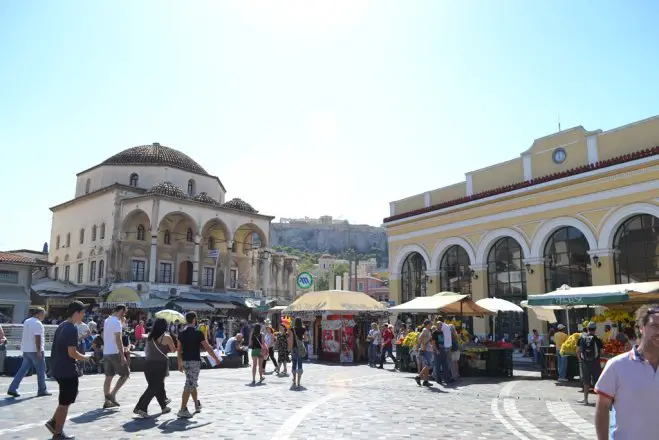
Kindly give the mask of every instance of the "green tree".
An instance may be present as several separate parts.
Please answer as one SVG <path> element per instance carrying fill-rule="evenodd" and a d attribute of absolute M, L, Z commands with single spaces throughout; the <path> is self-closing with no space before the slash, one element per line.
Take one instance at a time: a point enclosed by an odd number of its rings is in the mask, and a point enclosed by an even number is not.
<path fill-rule="evenodd" d="M 317 278 L 316 283 L 316 290 L 320 291 L 329 290 L 329 280 L 327 275 L 322 275 Z"/>
<path fill-rule="evenodd" d="M 334 272 L 334 276 L 342 276 L 347 272 L 349 268 L 347 264 L 345 263 L 339 263 L 334 266 L 333 271 Z"/>

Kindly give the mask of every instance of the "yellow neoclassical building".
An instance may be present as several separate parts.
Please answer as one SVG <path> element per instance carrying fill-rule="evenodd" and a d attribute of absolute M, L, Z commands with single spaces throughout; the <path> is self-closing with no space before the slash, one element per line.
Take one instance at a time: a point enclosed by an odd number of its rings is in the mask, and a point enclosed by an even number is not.
<path fill-rule="evenodd" d="M 499 297 L 519 303 L 529 295 L 545 293 L 563 285 L 578 286 L 659 280 L 659 116 L 605 131 L 589 131 L 579 126 L 538 139 L 517 158 L 466 174 L 466 181 L 390 203 L 390 216 L 384 220 L 389 242 L 390 280 L 390 298 L 399 304 L 415 297 L 442 291 L 452 291 L 471 294 L 475 300 L 486 297 Z M 497 329 L 510 334 L 546 327 L 532 315 L 501 317 Z M 476 318 L 473 324 L 476 334 L 489 333 L 489 322 Z"/>

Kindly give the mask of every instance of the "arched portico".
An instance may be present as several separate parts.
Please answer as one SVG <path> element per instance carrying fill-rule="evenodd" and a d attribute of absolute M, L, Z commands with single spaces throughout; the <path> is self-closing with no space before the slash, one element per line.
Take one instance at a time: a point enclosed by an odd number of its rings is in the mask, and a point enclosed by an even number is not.
<path fill-rule="evenodd" d="M 428 251 L 421 245 L 415 244 L 411 244 L 402 247 L 398 252 L 394 261 L 394 263 L 391 267 L 394 278 L 399 277 L 402 269 L 403 264 L 406 258 L 411 254 L 415 252 L 420 254 L 423 258 L 425 262 L 427 268 L 432 267 L 430 266 L 431 260 Z"/>
<path fill-rule="evenodd" d="M 659 206 L 651 203 L 636 203 L 619 208 L 612 212 L 605 221 L 600 231 L 598 243 L 598 249 L 602 250 L 614 248 L 614 239 L 617 232 L 621 225 L 630 217 L 641 214 L 648 214 L 653 216 L 659 218 Z"/>
<path fill-rule="evenodd" d="M 544 257 L 544 250 L 547 242 L 556 231 L 563 227 L 573 227 L 581 232 L 588 242 L 590 249 L 597 249 L 598 244 L 596 236 L 593 232 L 584 222 L 572 217 L 558 217 L 543 223 L 534 235 L 531 246 L 530 254 L 524 258 L 538 259 Z"/>
<path fill-rule="evenodd" d="M 452 237 L 441 241 L 434 250 L 431 259 L 430 270 L 436 270 L 439 268 L 441 260 L 445 252 L 451 247 L 456 245 L 463 248 L 469 256 L 470 264 L 474 266 L 476 258 L 474 250 L 470 242 L 461 237 Z"/>
<path fill-rule="evenodd" d="M 517 230 L 510 228 L 501 228 L 495 230 L 489 231 L 481 240 L 476 250 L 476 266 L 483 266 L 487 264 L 489 252 L 493 245 L 501 238 L 510 237 L 514 239 L 521 247 L 524 257 L 530 255 L 530 248 L 524 236 Z"/>

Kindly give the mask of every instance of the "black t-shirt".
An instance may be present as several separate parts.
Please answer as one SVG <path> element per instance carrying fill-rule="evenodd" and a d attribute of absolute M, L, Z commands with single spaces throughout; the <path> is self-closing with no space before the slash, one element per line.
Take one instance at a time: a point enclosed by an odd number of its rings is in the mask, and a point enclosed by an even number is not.
<path fill-rule="evenodd" d="M 202 343 L 205 339 L 203 333 L 193 327 L 187 327 L 184 331 L 180 332 L 178 338 L 182 345 L 182 361 L 200 361 L 201 359 L 200 354 Z"/>
<path fill-rule="evenodd" d="M 52 376 L 56 379 L 64 379 L 78 376 L 78 366 L 77 361 L 69 356 L 68 351 L 68 347 L 78 347 L 78 334 L 77 327 L 69 321 L 65 321 L 59 325 L 55 332 L 51 350 L 51 357 L 50 368 Z"/>
<path fill-rule="evenodd" d="M 304 334 L 306 333 L 306 329 L 304 328 L 293 328 L 294 335 L 293 342 L 293 347 L 297 347 L 297 339 L 298 339 L 302 342 L 304 342 L 303 339 Z"/>

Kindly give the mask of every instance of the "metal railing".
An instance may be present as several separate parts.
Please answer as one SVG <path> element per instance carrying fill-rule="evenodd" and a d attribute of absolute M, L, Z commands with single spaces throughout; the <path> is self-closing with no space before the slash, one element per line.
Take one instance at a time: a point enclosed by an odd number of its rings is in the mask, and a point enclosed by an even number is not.
<path fill-rule="evenodd" d="M 23 333 L 23 324 L 2 324 L 2 328 L 8 341 L 6 348 L 8 350 L 20 350 Z M 51 350 L 54 335 L 57 325 L 44 325 L 45 331 L 45 350 Z"/>

